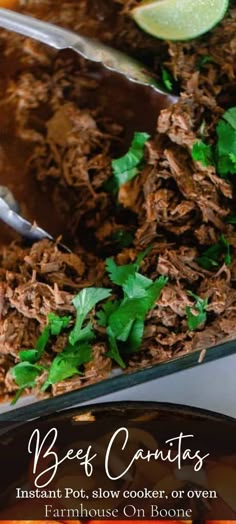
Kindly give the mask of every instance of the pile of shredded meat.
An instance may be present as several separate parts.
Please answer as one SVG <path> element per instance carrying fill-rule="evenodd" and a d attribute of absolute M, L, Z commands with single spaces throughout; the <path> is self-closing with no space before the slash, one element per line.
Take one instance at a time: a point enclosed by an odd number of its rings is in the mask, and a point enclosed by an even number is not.
<path fill-rule="evenodd" d="M 128 371 L 153 365 L 199 349 L 204 351 L 211 346 L 236 337 L 236 233 L 233 225 L 227 224 L 226 217 L 234 211 L 235 189 L 233 182 L 219 177 L 212 166 L 206 167 L 192 158 L 192 147 L 196 140 L 203 137 L 214 145 L 216 124 L 227 107 L 235 105 L 236 71 L 236 3 L 232 1 L 230 9 L 224 20 L 209 33 L 195 40 L 183 43 L 163 42 L 148 36 L 136 27 L 129 15 L 129 9 L 137 2 L 126 0 L 40 0 L 22 0 L 21 10 L 104 41 L 138 58 L 149 66 L 160 78 L 163 66 L 171 73 L 180 93 L 179 102 L 160 112 L 155 133 L 145 145 L 145 160 L 138 176 L 120 187 L 116 203 L 104 185 L 112 175 L 112 159 L 125 150 L 123 142 L 125 130 L 119 119 L 106 115 L 99 105 L 94 104 L 99 81 L 98 69 L 71 53 L 54 53 L 45 47 L 28 39 L 1 31 L 0 36 L 1 53 L 8 64 L 12 62 L 12 72 L 3 72 L 0 86 L 1 104 L 9 108 L 11 140 L 26 148 L 25 174 L 34 180 L 41 192 L 40 209 L 44 215 L 44 195 L 49 195 L 51 214 L 55 208 L 64 221 L 63 239 L 70 243 L 74 254 L 63 252 L 57 242 L 43 241 L 27 247 L 21 239 L 0 247 L 0 395 L 6 399 L 14 395 L 18 388 L 10 373 L 11 367 L 19 361 L 19 351 L 23 348 L 34 348 L 37 338 L 46 324 L 48 313 L 75 315 L 71 300 L 81 289 L 91 286 L 110 286 L 105 269 L 105 257 L 114 256 L 118 265 L 134 262 L 139 252 L 152 245 L 141 266 L 141 272 L 152 280 L 161 275 L 168 276 L 168 282 L 155 306 L 146 318 L 144 336 L 140 350 L 126 359 Z M 103 330 L 95 325 L 96 339 L 93 343 L 93 360 L 84 366 L 84 373 L 52 386 L 47 394 L 55 395 L 90 384 L 108 377 L 114 364 L 106 354 L 108 349 Z M 196 260 L 208 247 L 216 243 L 222 233 L 230 245 L 232 261 L 230 265 L 223 265 L 213 272 L 200 267 Z M 189 331 L 186 318 L 186 307 L 194 305 L 188 290 L 207 300 L 207 319 L 195 330 Z M 49 365 L 53 357 L 65 347 L 65 337 L 62 333 L 42 356 L 41 365 Z M 133 233 L 134 240 L 132 246 L 120 249 L 111 238 L 122 229 Z M 40 395 L 43 376 L 34 390 Z M 7 163 L 1 162 L 0 182 Z M 201 59 L 211 57 L 200 67 Z M 0 141 L 4 150 L 2 135 Z"/>

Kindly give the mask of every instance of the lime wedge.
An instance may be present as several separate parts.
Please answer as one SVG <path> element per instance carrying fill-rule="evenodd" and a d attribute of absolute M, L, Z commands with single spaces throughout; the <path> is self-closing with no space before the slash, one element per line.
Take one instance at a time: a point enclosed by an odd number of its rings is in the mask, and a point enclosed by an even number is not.
<path fill-rule="evenodd" d="M 137 7 L 132 10 L 131 15 L 141 29 L 157 38 L 168 40 L 186 40 L 194 38 L 212 29 L 224 16 L 229 4 L 229 0 L 143 0 Z"/>

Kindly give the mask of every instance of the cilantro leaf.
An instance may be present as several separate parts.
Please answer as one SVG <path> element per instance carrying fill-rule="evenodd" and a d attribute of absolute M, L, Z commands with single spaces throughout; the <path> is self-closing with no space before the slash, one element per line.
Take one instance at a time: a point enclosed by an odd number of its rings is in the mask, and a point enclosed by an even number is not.
<path fill-rule="evenodd" d="M 33 349 L 27 349 L 19 351 L 19 357 L 22 362 L 28 362 L 33 364 L 36 363 L 39 358 L 39 353 L 37 350 Z"/>
<path fill-rule="evenodd" d="M 50 367 L 48 377 L 46 381 L 41 389 L 44 391 L 51 385 L 62 381 L 72 377 L 76 374 L 80 374 L 79 367 L 84 364 L 89 362 L 92 357 L 92 350 L 89 344 L 82 344 L 81 345 L 69 346 L 63 350 L 63 352 L 58 354 L 54 359 Z"/>
<path fill-rule="evenodd" d="M 134 275 L 140 266 L 142 261 L 149 252 L 151 250 L 152 246 L 142 252 L 138 254 L 136 262 L 128 264 L 121 265 L 117 265 L 113 258 L 106 258 L 106 269 L 109 275 L 110 280 L 115 284 L 120 286 L 124 285 L 128 277 Z"/>
<path fill-rule="evenodd" d="M 131 145 L 127 153 L 123 156 L 119 158 L 112 161 L 112 166 L 113 174 L 112 178 L 108 181 L 106 185 L 108 190 L 118 190 L 120 186 L 129 181 L 133 179 L 139 172 L 138 168 L 144 156 L 144 148 L 145 144 L 150 137 L 150 135 L 144 132 L 135 132 Z"/>
<path fill-rule="evenodd" d="M 226 238 L 225 239 L 224 235 L 221 235 L 220 241 L 225 248 L 224 259 L 224 263 L 228 266 L 230 265 L 232 261 L 230 251 L 230 245 Z"/>
<path fill-rule="evenodd" d="M 123 290 L 124 296 L 122 300 L 118 302 L 114 302 L 109 305 L 105 304 L 102 311 L 98 314 L 98 320 L 103 327 L 107 327 L 107 331 L 110 347 L 109 356 L 118 362 L 120 355 L 118 342 L 124 343 L 121 349 L 125 352 L 133 352 L 137 350 L 141 344 L 144 330 L 144 324 L 145 316 L 154 305 L 167 281 L 166 277 L 161 276 L 154 282 L 150 279 L 137 272 L 137 270 L 146 254 L 150 251 L 150 248 L 139 254 L 135 263 L 121 266 L 118 266 L 113 259 L 107 259 L 106 266 L 110 279 L 117 285 L 121 286 Z"/>
<path fill-rule="evenodd" d="M 236 170 L 236 155 L 235 153 L 231 153 L 230 152 L 229 157 L 235 168 Z"/>
<path fill-rule="evenodd" d="M 127 340 L 133 326 L 133 324 L 136 319 L 143 320 L 150 309 L 154 306 L 156 301 L 159 297 L 162 290 L 167 282 L 167 278 L 161 276 L 153 283 L 146 290 L 145 296 L 140 300 L 140 298 L 125 298 L 114 312 L 110 315 L 109 320 L 109 324 L 116 339 L 124 341 Z"/>
<path fill-rule="evenodd" d="M 197 258 L 196 261 L 201 267 L 209 271 L 213 271 L 215 269 L 219 267 L 219 263 L 213 259 L 203 254 L 202 256 Z"/>
<path fill-rule="evenodd" d="M 105 306 L 99 316 L 100 325 L 107 326 L 107 333 L 110 333 L 109 338 L 111 348 L 110 351 L 114 354 L 117 362 L 117 351 L 120 356 L 117 340 L 126 344 L 122 347 L 123 351 L 129 352 L 136 351 L 141 344 L 144 330 L 144 319 L 149 310 L 153 307 L 168 279 L 162 276 L 154 282 L 150 279 L 137 272 L 137 270 L 143 259 L 150 250 L 150 248 L 139 254 L 135 263 L 121 266 L 118 266 L 113 259 L 107 259 L 106 266 L 110 279 L 117 285 L 121 286 L 125 297 L 120 302 L 112 303 L 108 308 Z"/>
<path fill-rule="evenodd" d="M 107 259 L 106 260 L 106 269 L 109 275 L 110 280 L 115 284 L 121 286 L 125 283 L 127 279 L 130 275 L 134 275 L 137 269 L 136 263 L 131 264 L 117 265 L 115 261 L 113 259 L 109 258 Z"/>
<path fill-rule="evenodd" d="M 223 256 L 223 261 L 226 265 L 230 265 L 231 263 L 230 247 L 229 243 L 225 237 L 221 235 L 219 242 L 211 246 L 199 257 L 196 260 L 199 265 L 205 269 L 210 271 L 218 268 Z"/>
<path fill-rule="evenodd" d="M 39 355 L 39 359 L 45 349 L 49 339 L 50 335 L 50 325 L 47 325 L 42 332 L 38 339 L 36 343 L 35 348 Z"/>
<path fill-rule="evenodd" d="M 216 130 L 218 138 L 217 150 L 219 155 L 222 156 L 228 156 L 230 153 L 235 152 L 236 140 L 236 130 L 226 121 L 222 119 L 218 122 Z"/>
<path fill-rule="evenodd" d="M 236 156 L 236 122 L 234 119 L 234 115 L 236 108 L 232 108 L 224 114 L 222 119 L 219 122 L 216 129 L 218 139 L 216 147 L 217 163 L 217 170 L 220 175 L 225 176 L 229 174 L 236 174 L 236 165 L 234 159 L 235 154 Z"/>
<path fill-rule="evenodd" d="M 132 169 L 127 169 L 126 171 L 122 171 L 118 174 L 114 173 L 116 183 L 116 187 L 118 188 L 124 184 L 130 181 L 138 175 L 139 171 L 137 167 L 133 167 Z"/>
<path fill-rule="evenodd" d="M 85 318 L 89 312 L 93 309 L 98 302 L 103 300 L 110 296 L 112 290 L 103 288 L 89 287 L 90 288 L 85 288 L 79 292 L 79 293 L 72 301 L 73 304 L 77 311 L 79 316 Z"/>
<path fill-rule="evenodd" d="M 144 276 L 139 273 L 135 273 L 134 275 L 129 275 L 123 286 L 123 289 L 126 296 L 131 299 L 134 298 L 141 298 L 146 296 L 146 289 L 154 282 L 148 278 Z"/>
<path fill-rule="evenodd" d="M 92 328 L 92 323 L 89 321 L 85 326 L 81 328 L 79 334 L 78 332 L 76 338 L 77 338 L 76 342 L 89 342 L 95 339 L 95 335 Z"/>
<path fill-rule="evenodd" d="M 133 324 L 127 341 L 127 346 L 126 350 L 128 353 L 132 353 L 137 351 L 140 346 L 142 342 L 144 331 L 144 320 L 140 319 L 136 319 Z"/>
<path fill-rule="evenodd" d="M 143 158 L 144 152 L 144 146 L 147 141 L 151 136 L 144 132 L 135 132 L 131 145 L 127 153 L 123 157 L 116 159 L 112 161 L 112 165 L 114 174 L 118 176 L 123 173 L 138 166 L 140 162 Z"/>
<path fill-rule="evenodd" d="M 136 265 L 137 270 L 140 266 L 145 257 L 149 254 L 153 247 L 151 244 L 150 246 L 148 246 L 145 250 L 141 252 L 137 255 L 136 264 Z"/>
<path fill-rule="evenodd" d="M 159 298 L 162 291 L 168 281 L 168 277 L 161 276 L 155 280 L 147 289 L 146 287 L 146 297 L 141 301 L 143 305 L 142 305 L 144 312 L 145 310 L 145 315 L 154 307 L 156 302 Z"/>
<path fill-rule="evenodd" d="M 200 162 L 204 166 L 214 165 L 213 153 L 212 146 L 210 145 L 205 144 L 202 140 L 197 140 L 194 144 L 192 150 L 192 156 L 193 160 Z"/>
<path fill-rule="evenodd" d="M 236 167 L 234 167 L 234 165 L 231 159 L 230 160 L 230 155 L 223 155 L 218 157 L 217 170 L 218 174 L 223 177 L 228 177 L 229 173 L 230 174 L 232 175 L 236 173 Z"/>
<path fill-rule="evenodd" d="M 229 109 L 224 113 L 223 118 L 225 120 L 229 123 L 234 130 L 236 130 L 236 107 L 233 107 Z"/>
<path fill-rule="evenodd" d="M 162 67 L 162 81 L 167 90 L 171 92 L 173 90 L 173 86 L 174 80 L 172 76 L 169 71 Z"/>
<path fill-rule="evenodd" d="M 133 234 L 131 232 L 124 230 L 118 230 L 112 234 L 111 237 L 110 236 L 112 242 L 118 247 L 122 249 L 130 246 L 133 244 L 134 238 Z"/>
<path fill-rule="evenodd" d="M 57 336 L 58 335 L 62 332 L 61 331 L 68 327 L 71 317 L 69 316 L 63 316 L 61 317 L 53 313 L 49 313 L 48 315 L 48 319 L 51 335 Z"/>
<path fill-rule="evenodd" d="M 21 361 L 23 362 L 36 363 L 41 357 L 45 349 L 51 335 L 56 336 L 60 334 L 63 329 L 67 328 L 72 317 L 66 316 L 61 317 L 53 313 L 48 313 L 48 323 L 37 340 L 34 349 L 24 349 L 19 352 L 19 356 Z"/>
<path fill-rule="evenodd" d="M 102 309 L 97 312 L 97 320 L 99 325 L 103 327 L 106 327 L 108 323 L 109 316 L 110 316 L 112 312 L 114 312 L 117 308 L 119 304 L 119 302 L 117 301 L 108 301 L 103 305 Z"/>
<path fill-rule="evenodd" d="M 35 381 L 43 369 L 42 366 L 36 365 L 34 365 L 28 362 L 21 362 L 12 367 L 11 370 L 11 374 L 17 385 L 24 388 L 28 387 L 32 387 L 35 385 Z"/>
<path fill-rule="evenodd" d="M 15 404 L 24 390 L 26 388 L 30 388 L 34 387 L 36 383 L 36 379 L 40 374 L 42 370 L 42 366 L 32 364 L 28 362 L 20 362 L 11 368 L 10 372 L 15 382 L 19 387 L 19 389 L 11 403 L 11 404 Z"/>
<path fill-rule="evenodd" d="M 194 331 L 200 325 L 205 322 L 207 318 L 207 314 L 206 310 L 208 303 L 208 299 L 203 299 L 190 291 L 188 291 L 188 294 L 195 299 L 195 303 L 194 303 L 193 307 L 187 306 L 186 308 L 187 322 L 189 330 Z M 192 311 L 194 308 L 195 312 L 193 313 Z"/>
<path fill-rule="evenodd" d="M 49 340 L 50 334 L 50 325 L 48 324 L 43 330 L 41 334 L 37 340 L 34 349 L 25 349 L 20 351 L 19 354 L 20 360 L 23 362 L 28 362 L 32 364 L 36 363 L 41 357 L 44 351 Z"/>
<path fill-rule="evenodd" d="M 213 58 L 209 55 L 206 55 L 202 56 L 197 65 L 197 69 L 200 70 L 208 63 L 214 63 L 214 62 Z"/>
<path fill-rule="evenodd" d="M 12 404 L 16 403 L 25 388 L 30 387 L 34 387 L 36 379 L 44 368 L 41 366 L 35 364 L 41 357 L 45 349 L 51 335 L 59 335 L 63 329 L 67 328 L 71 318 L 70 316 L 60 317 L 51 312 L 48 316 L 48 323 L 37 340 L 35 345 L 35 349 L 24 349 L 19 352 L 20 363 L 16 365 L 11 369 L 11 373 L 16 383 L 20 387 L 14 398 Z"/>
<path fill-rule="evenodd" d="M 87 315 L 95 306 L 99 302 L 109 297 L 111 293 L 110 289 L 90 287 L 91 288 L 86 288 L 80 291 L 78 295 L 72 300 L 72 302 L 76 310 L 76 320 L 75 325 L 69 336 L 69 341 L 71 345 L 75 345 L 76 341 L 86 340 L 88 334 L 90 339 L 92 333 L 91 329 L 91 325 L 85 327 L 87 328 L 82 328 L 83 323 Z"/>
<path fill-rule="evenodd" d="M 125 368 L 126 367 L 124 362 L 120 354 L 116 340 L 111 328 L 109 327 L 108 326 L 107 332 L 109 343 L 109 349 L 106 355 L 116 362 L 121 368 Z"/>
<path fill-rule="evenodd" d="M 224 113 L 222 117 L 219 121 L 216 128 L 217 139 L 216 148 L 206 144 L 201 140 L 196 141 L 192 149 L 192 156 L 193 160 L 201 162 L 206 167 L 210 165 L 215 166 L 218 174 L 223 177 L 226 177 L 230 174 L 236 174 L 236 107 L 232 107 Z"/>
<path fill-rule="evenodd" d="M 236 216 L 234 215 L 230 215 L 226 217 L 226 222 L 229 224 L 235 225 L 236 223 Z"/>

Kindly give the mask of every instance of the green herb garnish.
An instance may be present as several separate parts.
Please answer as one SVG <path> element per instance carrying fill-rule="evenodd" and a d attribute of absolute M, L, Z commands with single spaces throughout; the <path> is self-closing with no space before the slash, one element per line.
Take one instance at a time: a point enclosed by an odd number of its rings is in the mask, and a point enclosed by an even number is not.
<path fill-rule="evenodd" d="M 188 293 L 191 297 L 195 299 L 195 303 L 192 307 L 188 306 L 186 308 L 187 322 L 189 330 L 193 331 L 198 328 L 198 326 L 205 322 L 207 318 L 207 313 L 206 309 L 208 305 L 208 299 L 203 299 L 198 296 L 189 290 Z M 194 308 L 194 312 L 193 314 L 193 310 Z"/>
<path fill-rule="evenodd" d="M 206 250 L 205 250 L 201 256 L 196 259 L 197 263 L 202 267 L 207 270 L 211 271 L 219 267 L 219 266 L 222 261 L 227 265 L 231 265 L 230 245 L 226 238 L 222 234 L 219 241 L 219 242 L 211 246 Z"/>
<path fill-rule="evenodd" d="M 230 175 L 236 174 L 236 107 L 233 107 L 227 110 L 219 121 L 216 128 L 217 138 L 216 148 L 206 144 L 201 140 L 196 141 L 192 150 L 192 157 L 195 161 L 199 161 L 205 166 L 214 165 L 217 173 L 217 174 L 223 177 Z"/>
<path fill-rule="evenodd" d="M 116 192 L 119 190 L 120 186 L 126 183 L 131 180 L 138 175 L 139 171 L 140 165 L 144 157 L 144 152 L 145 144 L 150 137 L 150 135 L 144 132 L 135 132 L 131 145 L 128 151 L 125 155 L 120 158 L 113 160 L 112 163 L 113 176 L 109 179 L 105 185 L 105 189 L 109 191 Z"/>
<path fill-rule="evenodd" d="M 107 259 L 106 264 L 110 279 L 114 283 L 122 288 L 123 298 L 119 301 L 109 303 L 109 307 L 104 306 L 98 317 L 100 324 L 107 328 L 107 332 L 109 337 L 111 348 L 108 355 L 118 363 L 117 353 L 120 359 L 120 350 L 126 354 L 137 350 L 141 344 L 143 335 L 145 318 L 147 314 L 154 306 L 160 295 L 162 290 L 166 284 L 168 279 L 162 276 L 153 282 L 152 280 L 137 272 L 145 253 L 141 253 L 135 263 L 122 266 L 118 266 L 113 259 Z"/>
<path fill-rule="evenodd" d="M 82 374 L 79 370 L 80 367 L 91 360 L 92 356 L 92 349 L 89 344 L 83 343 L 85 344 L 76 344 L 73 346 L 68 346 L 64 349 L 62 353 L 58 354 L 54 359 L 50 367 L 48 378 L 40 390 L 44 391 L 50 386 L 57 383 L 72 377 L 77 374 Z"/>
<path fill-rule="evenodd" d="M 236 130 L 224 117 L 228 115 L 225 113 L 222 120 L 220 120 L 217 126 L 217 133 L 218 139 L 216 147 L 217 171 L 223 177 L 229 174 L 236 174 L 236 165 L 234 160 L 234 156 L 236 153 Z"/>
<path fill-rule="evenodd" d="M 146 315 L 152 308 L 159 297 L 162 290 L 167 283 L 167 279 L 164 277 L 160 277 L 155 281 L 153 282 L 144 290 L 141 297 L 139 292 L 131 298 L 127 296 L 124 297 L 119 306 L 110 316 L 108 321 L 111 328 L 117 339 L 125 341 L 127 340 L 135 319 L 144 320 Z"/>
<path fill-rule="evenodd" d="M 113 300 L 115 301 L 109 301 L 105 302 L 101 309 L 98 311 L 96 316 L 97 318 L 98 325 L 103 326 L 101 327 L 106 327 L 108 323 L 108 319 L 111 314 L 112 313 L 116 310 L 119 304 L 119 301 L 117 300 Z"/>
<path fill-rule="evenodd" d="M 171 92 L 173 89 L 174 80 L 170 72 L 163 67 L 162 68 L 162 81 L 167 90 Z"/>
<path fill-rule="evenodd" d="M 18 391 L 11 404 L 15 404 L 23 392 L 25 388 L 30 388 L 34 387 L 36 383 L 36 379 L 41 373 L 43 368 L 41 366 L 29 363 L 30 362 L 20 362 L 11 369 L 11 374 L 16 383 L 19 387 Z"/>
<path fill-rule="evenodd" d="M 53 313 L 49 313 L 48 315 L 48 319 L 51 335 L 57 336 L 58 335 L 65 329 L 67 328 L 70 322 L 71 318 L 71 316 L 63 316 L 61 317 Z"/>
<path fill-rule="evenodd" d="M 42 387 L 43 392 L 50 386 L 84 372 L 82 367 L 92 359 L 92 348 L 90 343 L 94 338 L 93 324 L 95 320 L 93 310 L 99 302 L 105 301 L 96 314 L 97 323 L 105 328 L 109 347 L 107 355 L 123 368 L 126 366 L 122 357 L 138 350 L 142 342 L 144 330 L 145 317 L 154 306 L 163 288 L 166 284 L 167 278 L 160 276 L 155 282 L 138 272 L 142 261 L 151 248 L 149 248 L 139 254 L 135 262 L 122 266 L 118 266 L 113 259 L 107 259 L 106 266 L 111 280 L 118 288 L 119 300 L 110 300 L 111 289 L 93 287 L 82 289 L 72 301 L 76 314 L 76 318 L 73 324 L 70 316 L 60 317 L 51 312 L 48 316 L 48 323 L 38 339 L 34 349 L 26 349 L 19 352 L 21 362 L 12 368 L 11 373 L 19 388 L 14 403 L 26 387 L 34 387 L 36 379 L 46 369 L 36 363 L 41 357 L 51 336 L 59 336 L 63 330 L 67 330 L 68 340 L 63 351 L 55 356 L 48 371 L 48 376 Z M 91 320 L 86 320 L 89 313 L 91 313 Z"/>
<path fill-rule="evenodd" d="M 236 130 L 236 107 L 231 107 L 233 108 L 228 109 L 224 114 L 222 118 L 227 122 L 228 122 L 233 129 Z"/>
<path fill-rule="evenodd" d="M 204 166 L 214 165 L 213 151 L 211 146 L 206 144 L 201 140 L 199 140 L 194 143 L 192 150 L 192 158 L 196 161 L 200 162 Z"/>
<path fill-rule="evenodd" d="M 124 230 L 118 230 L 112 234 L 110 238 L 113 243 L 114 243 L 115 247 L 119 247 L 120 249 L 124 248 L 129 247 L 133 244 L 134 238 L 133 234 L 131 232 Z"/>
<path fill-rule="evenodd" d="M 232 162 L 236 170 L 236 154 L 232 153 L 229 154 L 230 159 Z"/>
<path fill-rule="evenodd" d="M 236 216 L 234 215 L 228 215 L 226 218 L 226 223 L 234 225 L 236 224 Z"/>
<path fill-rule="evenodd" d="M 108 358 L 109 357 L 117 363 L 121 368 L 125 368 L 126 366 L 120 354 L 120 353 L 115 336 L 114 335 L 110 326 L 107 327 L 107 332 L 109 345 L 109 349 L 107 353 Z"/>
<path fill-rule="evenodd" d="M 51 312 L 48 316 L 48 323 L 37 340 L 34 349 L 24 349 L 19 352 L 19 358 L 22 361 L 11 368 L 11 374 L 17 384 L 20 388 L 11 404 L 15 404 L 25 388 L 31 388 L 35 386 L 35 380 L 40 374 L 44 368 L 41 366 L 36 364 L 41 358 L 44 351 L 49 341 L 50 335 L 56 336 L 60 334 L 63 329 L 67 328 L 70 322 L 71 318 L 70 316 L 65 316 L 61 317 Z"/>
<path fill-rule="evenodd" d="M 151 246 L 139 253 L 135 262 L 125 265 L 117 265 L 114 260 L 110 258 L 106 259 L 106 268 L 109 275 L 110 280 L 115 284 L 119 286 L 122 286 L 130 275 L 134 275 L 137 271 L 146 255 L 149 253 L 153 246 Z"/>
<path fill-rule="evenodd" d="M 222 176 L 226 176 L 230 174 L 236 174 L 236 164 L 235 160 L 236 152 L 236 107 L 233 107 L 226 111 L 218 123 L 216 130 L 218 139 L 216 147 L 216 168 L 218 173 Z"/>
<path fill-rule="evenodd" d="M 209 55 L 205 55 L 203 56 L 202 56 L 200 60 L 199 60 L 197 65 L 197 69 L 200 70 L 207 64 L 210 63 L 214 63 L 214 62 L 213 58 Z"/>
<path fill-rule="evenodd" d="M 83 365 L 91 360 L 92 356 L 92 349 L 89 343 L 93 340 L 95 336 L 92 328 L 92 324 L 89 320 L 86 325 L 83 325 L 88 313 L 95 307 L 97 303 L 109 297 L 111 292 L 110 290 L 103 288 L 96 288 L 90 287 L 82 290 L 72 301 L 76 311 L 76 320 L 73 328 L 69 335 L 69 343 L 63 351 L 55 357 L 50 367 L 48 377 L 41 390 L 44 391 L 51 385 L 70 378 L 76 374 L 80 374 L 79 368 Z"/>
<path fill-rule="evenodd" d="M 76 310 L 76 321 L 74 327 L 69 336 L 69 341 L 72 346 L 78 342 L 91 340 L 94 338 L 94 334 L 92 330 L 92 326 L 89 321 L 86 326 L 82 326 L 87 315 L 95 306 L 99 302 L 109 297 L 111 293 L 111 289 L 89 287 L 82 290 L 72 301 L 73 304 Z"/>
<path fill-rule="evenodd" d="M 53 313 L 48 313 L 48 323 L 41 334 L 36 342 L 34 349 L 22 350 L 19 353 L 20 360 L 24 362 L 36 363 L 41 357 L 45 349 L 51 335 L 58 336 L 61 332 L 61 331 L 68 327 L 71 317 L 67 316 L 60 317 Z"/>
<path fill-rule="evenodd" d="M 134 275 L 138 268 L 137 265 L 137 261 L 136 263 L 118 266 L 113 259 L 109 258 L 107 259 L 106 260 L 106 268 L 109 275 L 110 280 L 115 284 L 119 286 L 122 286 L 130 275 Z"/>

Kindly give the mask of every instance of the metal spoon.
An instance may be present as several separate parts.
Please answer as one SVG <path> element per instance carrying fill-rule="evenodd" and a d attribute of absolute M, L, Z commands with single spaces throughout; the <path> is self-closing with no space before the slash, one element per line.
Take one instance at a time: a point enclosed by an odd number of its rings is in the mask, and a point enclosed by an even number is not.
<path fill-rule="evenodd" d="M 50 46 L 58 50 L 71 49 L 83 57 L 91 61 L 100 63 L 107 69 L 121 75 L 138 86 L 143 86 L 145 89 L 150 88 L 150 93 L 156 97 L 156 108 L 161 109 L 169 106 L 177 101 L 177 97 L 165 92 L 159 87 L 151 74 L 145 69 L 143 65 L 122 53 L 88 37 L 83 37 L 71 31 L 62 28 L 47 22 L 41 21 L 32 17 L 15 12 L 0 7 L 0 27 L 34 39 Z M 0 194 L 0 218 L 11 227 L 23 236 L 33 241 L 37 241 L 46 238 L 53 240 L 53 237 L 46 231 L 36 225 L 32 224 L 21 216 L 16 208 L 10 203 L 5 194 Z M 70 251 L 66 246 L 62 246 L 67 250 Z"/>

